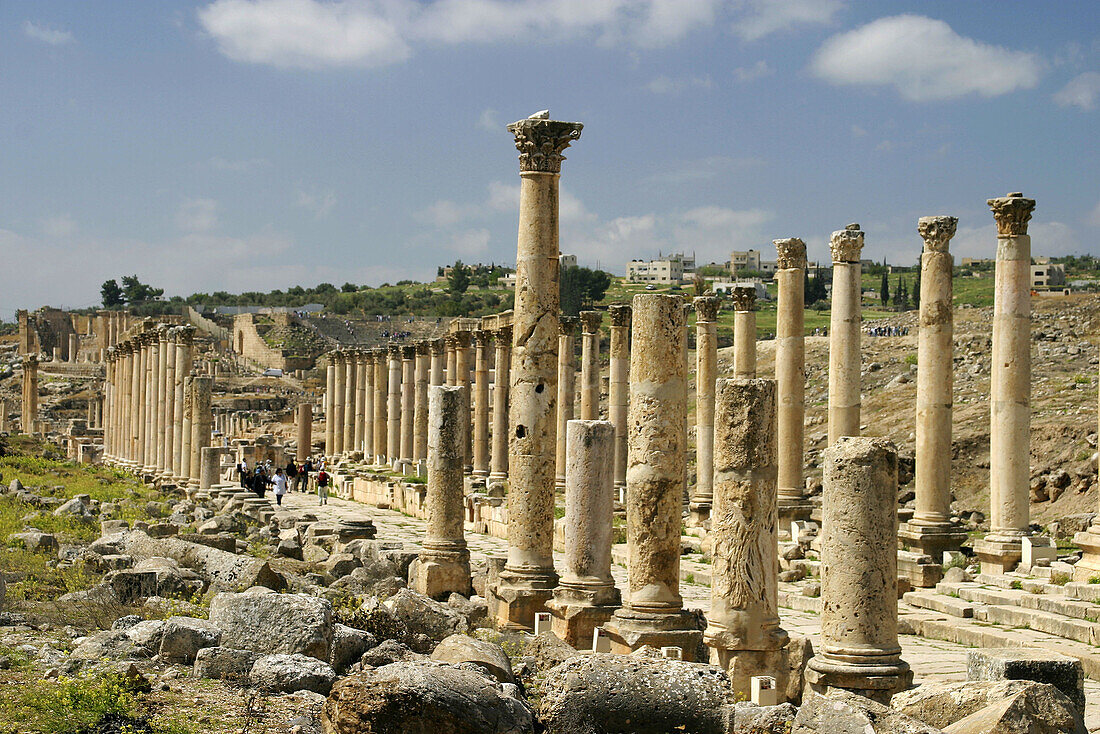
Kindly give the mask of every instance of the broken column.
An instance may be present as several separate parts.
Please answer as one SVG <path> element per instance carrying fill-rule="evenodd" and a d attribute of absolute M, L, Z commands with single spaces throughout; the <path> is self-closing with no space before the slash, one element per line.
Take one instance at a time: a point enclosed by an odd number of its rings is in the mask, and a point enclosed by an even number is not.
<path fill-rule="evenodd" d="M 661 294 L 638 294 L 633 298 L 632 351 L 631 355 L 627 487 L 627 535 L 629 579 L 629 598 L 606 626 L 613 652 L 628 653 L 644 645 L 680 647 L 684 660 L 694 660 L 703 636 L 692 613 L 684 611 L 679 590 L 682 497 L 686 457 L 686 392 L 687 368 L 683 353 L 685 315 L 682 298 Z"/>
<path fill-rule="evenodd" d="M 625 489 L 626 482 L 627 438 L 627 413 L 629 394 L 629 366 L 630 352 L 629 335 L 631 315 L 631 307 L 627 304 L 614 304 L 609 307 L 610 327 L 609 358 L 609 419 L 615 427 L 614 456 L 614 479 L 615 487 Z"/>
<path fill-rule="evenodd" d="M 830 321 L 828 424 L 828 443 L 832 446 L 840 436 L 858 436 L 860 432 L 860 371 L 861 275 L 860 256 L 865 236 L 857 224 L 849 224 L 845 229 L 833 232 L 830 243 L 833 265 L 833 280 Z"/>
<path fill-rule="evenodd" d="M 334 429 L 333 456 L 342 455 L 345 450 L 344 443 L 344 429 L 346 401 L 347 358 L 345 352 L 338 350 L 332 353 L 335 370 L 334 390 L 332 398 L 332 421 Z"/>
<path fill-rule="evenodd" d="M 38 356 L 34 354 L 25 354 L 22 360 L 22 400 L 21 425 L 22 433 L 29 435 L 34 435 L 38 418 Z"/>
<path fill-rule="evenodd" d="M 720 301 L 714 296 L 701 296 L 693 298 L 696 312 L 696 469 L 697 476 L 695 491 L 690 501 L 688 525 L 702 527 L 708 524 L 713 501 L 714 431 L 715 382 L 717 375 L 717 357 L 716 322 Z"/>
<path fill-rule="evenodd" d="M 304 402 L 298 405 L 297 417 L 296 446 L 296 462 L 302 464 L 309 458 L 312 450 L 312 403 Z"/>
<path fill-rule="evenodd" d="M 473 332 L 476 350 L 475 355 L 473 401 L 473 455 L 472 464 L 474 476 L 487 477 L 489 473 L 489 350 L 490 332 L 480 329 Z"/>
<path fill-rule="evenodd" d="M 457 385 L 457 344 L 455 336 L 452 334 L 444 337 L 445 355 L 445 384 L 449 386 L 453 386 Z"/>
<path fill-rule="evenodd" d="M 899 531 L 900 540 L 911 549 L 931 556 L 936 564 L 940 563 L 944 550 L 957 550 L 967 538 L 966 532 L 951 522 L 952 400 L 953 378 L 952 258 L 947 249 L 957 227 L 957 217 L 935 216 L 919 218 L 918 231 L 924 242 L 921 264 L 919 312 L 915 476 L 916 508 L 913 517 Z"/>
<path fill-rule="evenodd" d="M 413 421 L 414 429 L 413 461 L 419 465 L 427 460 L 428 407 L 428 393 L 430 366 L 429 342 L 421 341 L 415 345 L 414 394 Z"/>
<path fill-rule="evenodd" d="M 710 648 L 711 662 L 728 670 L 735 694 L 749 696 L 752 676 L 787 677 L 785 649 L 789 636 L 779 625 L 778 604 L 777 503 L 776 383 L 770 379 L 718 379 L 716 387 L 714 502 L 709 523 L 713 559 L 710 608 L 704 641 Z M 783 692 L 787 687 L 785 680 L 780 680 L 776 688 Z"/>
<path fill-rule="evenodd" d="M 195 376 L 192 383 L 192 428 L 190 478 L 188 482 L 188 487 L 195 489 L 199 488 L 201 476 L 201 449 L 208 446 L 210 442 L 212 417 L 211 404 L 213 377 L 204 376 Z"/>
<path fill-rule="evenodd" d="M 821 625 L 822 640 L 806 669 L 806 681 L 811 689 L 823 695 L 834 689 L 843 689 L 888 705 L 893 694 L 909 687 L 913 674 L 901 657 L 897 621 L 897 452 L 892 442 L 882 438 L 841 437 L 824 451 L 823 489 Z"/>
<path fill-rule="evenodd" d="M 401 347 L 397 345 L 391 345 L 388 350 L 387 415 L 386 450 L 386 463 L 392 465 L 399 457 L 400 447 L 401 403 Z"/>
<path fill-rule="evenodd" d="M 415 379 L 415 365 L 416 351 L 414 345 L 406 345 L 401 348 L 402 358 L 401 407 L 401 433 L 399 453 L 399 469 L 405 473 L 412 465 L 413 460 Z"/>
<path fill-rule="evenodd" d="M 445 384 L 446 352 L 446 344 L 445 340 L 440 338 L 430 341 L 431 365 L 429 379 L 429 384 L 433 386 Z"/>
<path fill-rule="evenodd" d="M 490 481 L 502 481 L 508 478 L 508 412 L 509 378 L 511 356 L 512 326 L 504 326 L 495 331 L 494 338 L 496 346 L 492 404 L 492 441 Z"/>
<path fill-rule="evenodd" d="M 738 286 L 733 288 L 732 297 L 734 308 L 734 377 L 741 379 L 752 379 L 756 377 L 756 291 L 754 286 Z"/>
<path fill-rule="evenodd" d="M 558 364 L 557 383 L 558 387 L 555 458 L 555 491 L 564 491 L 565 483 L 565 466 L 566 454 L 565 447 L 567 422 L 573 419 L 575 402 L 575 379 L 574 336 L 578 320 L 576 317 L 561 316 L 558 322 Z"/>
<path fill-rule="evenodd" d="M 773 240 L 777 250 L 777 311 L 775 367 L 778 413 L 778 519 L 780 531 L 790 532 L 791 522 L 810 519 L 811 505 L 805 497 L 804 467 L 805 365 L 805 332 L 804 319 L 805 297 L 806 247 L 802 240 L 795 238 Z"/>
<path fill-rule="evenodd" d="M 596 311 L 584 311 L 579 314 L 582 327 L 581 388 L 581 419 L 590 421 L 599 419 L 600 379 L 599 352 L 600 335 L 599 331 L 603 313 Z"/>
<path fill-rule="evenodd" d="M 1012 570 L 1022 558 L 1022 537 L 1029 535 L 1030 427 L 1030 393 L 1031 389 L 1030 336 L 1031 240 L 1026 230 L 1036 202 L 1015 192 L 987 202 L 993 212 L 998 232 L 996 263 L 991 366 L 990 483 L 990 533 L 973 545 L 984 573 L 1004 573 Z"/>
<path fill-rule="evenodd" d="M 594 420 L 571 420 L 567 425 L 567 458 L 565 504 L 565 558 L 560 583 L 547 607 L 554 616 L 551 629 L 559 638 L 581 650 L 591 643 L 594 629 L 606 623 L 621 603 L 621 597 L 611 573 L 611 557 L 614 491 L 613 467 L 606 459 L 613 453 L 614 427 L 610 422 Z"/>
<path fill-rule="evenodd" d="M 468 597 L 471 593 L 470 556 L 464 536 L 463 465 L 465 454 L 465 434 L 467 430 L 465 388 L 457 386 L 433 386 L 429 388 L 428 429 L 428 464 L 426 498 L 428 517 L 426 533 L 419 556 L 410 569 L 410 580 L 413 590 L 442 601 L 454 592 Z"/>
<path fill-rule="evenodd" d="M 220 483 L 220 467 L 221 455 L 223 450 L 221 447 L 209 446 L 201 448 L 200 455 L 200 477 L 198 489 L 201 491 L 208 491 L 214 486 Z"/>
<path fill-rule="evenodd" d="M 509 457 L 510 489 L 508 496 L 508 559 L 496 585 L 489 590 L 490 604 L 499 628 L 533 628 L 535 613 L 543 611 L 558 580 L 553 561 L 554 494 L 557 390 L 557 339 L 559 304 L 559 182 L 563 149 L 580 136 L 582 124 L 530 118 L 509 125 L 520 154 L 520 205 L 517 247 L 511 383 L 509 394 Z"/>

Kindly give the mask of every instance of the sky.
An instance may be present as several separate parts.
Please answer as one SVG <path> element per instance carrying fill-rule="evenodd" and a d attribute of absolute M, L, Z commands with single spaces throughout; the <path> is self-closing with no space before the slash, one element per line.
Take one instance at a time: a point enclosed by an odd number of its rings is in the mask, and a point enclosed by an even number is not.
<path fill-rule="evenodd" d="M 867 233 L 863 257 L 909 264 L 919 256 L 918 216 L 958 215 L 955 257 L 993 257 L 996 233 L 985 199 L 1018 190 L 1038 201 L 1031 227 L 1035 255 L 1100 253 L 1100 6 L 1095 1 L 1013 2 L 798 0 L 161 0 L 4 0 L 0 5 L 0 319 L 13 320 L 15 308 L 95 306 L 104 280 L 134 273 L 169 294 L 282 289 L 325 282 L 369 285 L 434 277 L 438 265 L 454 262 L 514 262 L 519 186 L 517 152 L 505 124 L 548 107 L 553 118 L 584 123 L 583 136 L 567 150 L 561 178 L 561 248 L 585 265 L 623 274 L 627 261 L 675 251 L 694 252 L 699 262 L 726 262 L 732 249 L 756 248 L 773 257 L 776 237 L 803 237 L 811 259 L 827 260 L 829 233 L 857 221 Z"/>

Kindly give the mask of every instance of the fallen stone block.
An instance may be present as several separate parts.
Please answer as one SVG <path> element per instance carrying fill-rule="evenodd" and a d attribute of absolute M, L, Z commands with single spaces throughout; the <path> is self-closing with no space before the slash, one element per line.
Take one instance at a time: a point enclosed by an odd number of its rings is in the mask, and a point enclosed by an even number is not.
<path fill-rule="evenodd" d="M 263 588 L 254 588 L 242 593 L 219 593 L 211 602 L 209 619 L 223 632 L 222 642 L 223 646 L 260 652 L 307 655 L 325 661 L 330 659 L 334 628 L 332 605 L 327 599 L 300 594 L 277 594 Z"/>
<path fill-rule="evenodd" d="M 992 704 L 944 728 L 944 734 L 1088 734 L 1081 715 L 1077 710 L 1073 702 L 1054 686 L 1045 684 L 1032 684 L 1006 699 Z"/>
<path fill-rule="evenodd" d="M 307 690 L 324 695 L 328 695 L 336 678 L 336 673 L 329 664 L 312 657 L 298 654 L 274 654 L 261 657 L 254 663 L 249 675 L 251 685 L 262 690 L 275 693 L 290 693 L 303 690 Z"/>
<path fill-rule="evenodd" d="M 1084 674 L 1081 662 L 1077 659 L 1040 649 L 1039 648 L 986 648 L 968 651 L 967 664 L 967 679 L 973 681 L 1026 680 L 1053 685 L 1069 698 L 1083 716 L 1085 703 L 1084 690 Z"/>

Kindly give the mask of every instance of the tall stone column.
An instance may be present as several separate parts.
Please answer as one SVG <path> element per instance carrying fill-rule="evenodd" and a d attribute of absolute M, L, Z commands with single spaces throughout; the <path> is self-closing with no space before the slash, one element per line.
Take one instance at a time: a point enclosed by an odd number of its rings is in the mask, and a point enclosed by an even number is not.
<path fill-rule="evenodd" d="M 427 460 L 428 420 L 428 393 L 430 366 L 431 361 L 429 343 L 425 341 L 420 341 L 415 345 L 414 398 L 413 419 L 414 429 L 413 453 L 412 460 L 418 464 Z"/>
<path fill-rule="evenodd" d="M 457 344 L 455 335 L 451 334 L 444 338 L 446 361 L 445 384 L 449 386 L 455 386 L 457 383 Z"/>
<path fill-rule="evenodd" d="M 347 373 L 347 356 L 345 352 L 338 350 L 332 353 L 332 357 L 335 368 L 334 390 L 332 400 L 333 413 L 332 418 L 334 432 L 333 449 L 333 456 L 339 456 L 345 452 L 344 441 L 344 430 L 347 387 L 346 389 Z"/>
<path fill-rule="evenodd" d="M 740 379 L 752 379 L 756 377 L 756 288 L 738 286 L 733 289 L 732 296 L 734 307 L 734 377 Z"/>
<path fill-rule="evenodd" d="M 395 460 L 399 459 L 401 430 L 401 347 L 397 345 L 390 345 L 388 352 L 387 430 L 386 450 L 385 454 L 387 464 L 392 465 Z"/>
<path fill-rule="evenodd" d="M 474 373 L 473 448 L 473 476 L 488 477 L 489 473 L 489 353 L 490 331 L 478 330 L 473 333 L 476 348 Z"/>
<path fill-rule="evenodd" d="M 711 662 L 728 670 L 735 693 L 749 696 L 751 677 L 763 674 L 785 679 L 787 633 L 781 629 L 778 612 L 777 499 L 776 383 L 770 379 L 719 379 L 716 386 L 715 469 L 714 499 L 710 535 L 713 545 L 711 604 L 704 641 L 710 648 Z M 788 686 L 781 679 L 776 689 L 783 692 Z"/>
<path fill-rule="evenodd" d="M 373 353 L 375 361 L 374 368 L 374 433 L 375 443 L 374 448 L 375 464 L 384 465 L 386 461 L 388 438 L 389 369 L 387 349 L 383 348 L 376 348 Z"/>
<path fill-rule="evenodd" d="M 428 523 L 421 553 L 410 569 L 411 588 L 433 598 L 446 599 L 452 592 L 468 596 L 471 592 L 470 557 L 464 537 L 464 498 L 463 464 L 465 457 L 465 434 L 469 427 L 466 417 L 467 398 L 462 394 L 466 388 L 458 386 L 431 386 L 429 390 L 428 425 L 428 463 L 426 497 L 428 512 Z"/>
<path fill-rule="evenodd" d="M 160 358 L 161 352 L 157 329 L 147 332 L 148 347 L 148 356 L 146 374 L 145 403 L 145 435 L 144 460 L 142 468 L 142 476 L 150 478 L 154 475 L 156 470 L 157 420 L 159 396 L 159 367 L 162 363 Z"/>
<path fill-rule="evenodd" d="M 166 359 L 166 374 L 164 386 L 164 420 L 163 459 L 161 463 L 161 474 L 163 479 L 169 481 L 174 477 L 173 470 L 173 451 L 176 428 L 175 419 L 175 374 L 179 337 L 179 327 L 173 327 L 168 330 L 168 337 Z"/>
<path fill-rule="evenodd" d="M 659 294 L 640 294 L 633 297 L 632 347 L 630 376 L 631 388 L 628 423 L 627 528 L 629 599 L 606 626 L 613 652 L 628 653 L 644 645 L 680 647 L 685 660 L 694 660 L 703 637 L 691 612 L 684 613 L 679 587 L 682 498 L 686 462 L 687 366 L 683 354 L 685 310 L 679 296 Z"/>
<path fill-rule="evenodd" d="M 630 351 L 629 336 L 631 316 L 631 307 L 627 304 L 614 304 L 609 307 L 610 327 L 609 360 L 609 419 L 615 427 L 614 454 L 614 482 L 616 489 L 626 488 L 627 441 L 627 413 L 629 398 L 629 371 Z"/>
<path fill-rule="evenodd" d="M 579 314 L 582 327 L 581 406 L 581 420 L 599 420 L 600 384 L 599 351 L 600 335 L 599 331 L 602 320 L 602 313 L 595 311 L 584 311 Z"/>
<path fill-rule="evenodd" d="M 188 325 L 178 328 L 175 359 L 173 411 L 174 433 L 173 431 L 172 466 L 173 477 L 178 483 L 183 477 L 181 470 L 183 462 L 184 424 L 184 381 L 192 368 L 193 342 L 195 327 Z"/>
<path fill-rule="evenodd" d="M 696 316 L 696 488 L 690 503 L 689 524 L 695 527 L 708 526 L 713 502 L 715 381 L 717 377 L 717 356 L 716 323 L 719 307 L 719 299 L 714 296 L 701 296 L 693 298 Z"/>
<path fill-rule="evenodd" d="M 1083 556 L 1074 566 L 1074 580 L 1079 583 L 1088 583 L 1093 579 L 1100 576 L 1100 514 L 1099 512 L 1086 531 L 1075 533 L 1074 538 L 1074 543 L 1083 549 Z M 1100 409 L 1097 414 L 1100 416 Z"/>
<path fill-rule="evenodd" d="M 1026 229 L 1036 202 L 1016 192 L 988 201 L 996 222 L 998 233 L 996 264 L 991 365 L 990 486 L 990 534 L 973 545 L 984 573 L 1004 573 L 1012 570 L 1022 557 L 1022 537 L 1029 535 L 1030 428 L 1031 356 L 1030 333 L 1031 241 Z"/>
<path fill-rule="evenodd" d="M 563 149 L 580 136 L 582 124 L 540 119 L 524 119 L 509 126 L 520 154 L 520 201 L 512 356 L 509 398 L 509 456 L 510 490 L 508 496 L 508 560 L 497 584 L 488 591 L 498 627 L 532 629 L 535 613 L 543 611 L 558 580 L 553 561 L 554 490 L 557 384 L 557 315 L 559 311 L 559 182 Z"/>
<path fill-rule="evenodd" d="M 555 491 L 565 491 L 566 440 L 566 428 L 568 421 L 574 419 L 576 370 L 575 366 L 574 345 L 577 318 L 561 316 L 558 323 L 558 369 L 557 384 L 558 388 L 555 459 Z"/>
<path fill-rule="evenodd" d="M 114 383 L 115 357 L 114 350 L 106 347 L 103 358 L 105 373 L 102 396 L 103 462 L 109 464 L 113 461 L 112 446 L 114 428 L 111 422 L 111 404 L 113 399 Z M 7 431 L 7 401 L 0 398 L 0 431 Z"/>
<path fill-rule="evenodd" d="M 446 343 L 445 339 L 440 338 L 431 340 L 429 345 L 431 356 L 431 363 L 429 379 L 430 386 L 443 385 L 446 380 Z"/>
<path fill-rule="evenodd" d="M 187 486 L 191 476 L 191 467 L 192 455 L 191 448 L 194 437 L 193 423 L 194 413 L 194 374 L 189 374 L 185 376 L 183 385 L 184 393 L 183 399 L 184 413 L 181 426 L 183 437 L 181 448 L 182 453 L 181 470 L 178 482 L 181 486 Z"/>
<path fill-rule="evenodd" d="M 909 687 L 913 673 L 902 659 L 898 636 L 897 595 L 897 452 L 891 441 L 879 438 L 842 437 L 824 451 L 822 544 L 821 641 L 805 672 L 807 684 L 817 693 L 826 694 L 833 689 L 844 689 L 887 705 L 894 693 Z"/>
<path fill-rule="evenodd" d="M 504 326 L 497 330 L 494 336 L 496 349 L 495 356 L 495 370 L 492 403 L 492 444 L 490 481 L 502 481 L 508 478 L 508 413 L 512 330 L 512 326 Z"/>
<path fill-rule="evenodd" d="M 957 550 L 967 538 L 967 534 L 951 522 L 951 495 L 953 352 L 952 279 L 953 259 L 948 250 L 950 240 L 956 232 L 958 218 L 945 216 L 919 218 L 918 230 L 924 242 L 921 265 L 916 412 L 916 447 L 915 470 L 916 508 L 912 519 L 900 528 L 899 537 L 904 544 L 940 562 L 944 550 Z"/>
<path fill-rule="evenodd" d="M 324 412 L 326 424 L 325 435 L 325 455 L 332 458 L 335 454 L 335 352 L 329 352 L 329 362 L 326 368 L 326 388 L 324 396 Z"/>
<path fill-rule="evenodd" d="M 313 449 L 313 403 L 298 403 L 298 426 L 297 445 L 293 459 L 300 464 L 305 463 Z"/>
<path fill-rule="evenodd" d="M 141 406 L 140 432 L 139 439 L 140 463 L 137 468 L 137 473 L 143 476 L 147 475 L 151 472 L 153 427 L 152 406 L 155 396 L 152 376 L 155 370 L 156 358 L 156 342 L 154 330 L 141 333 L 142 345 Z"/>
<path fill-rule="evenodd" d="M 25 354 L 22 360 L 22 396 L 21 429 L 24 434 L 33 435 L 38 418 L 38 356 L 34 354 Z"/>
<path fill-rule="evenodd" d="M 833 265 L 833 281 L 830 324 L 828 432 L 828 441 L 831 446 L 840 436 L 858 436 L 860 432 L 860 372 L 861 276 L 860 255 L 864 241 L 864 233 L 857 224 L 850 224 L 843 230 L 833 232 L 830 243 Z"/>
<path fill-rule="evenodd" d="M 168 388 L 169 334 L 169 328 L 167 324 L 161 324 L 157 330 L 158 346 L 157 382 L 156 425 L 157 430 L 155 438 L 155 459 L 156 475 L 162 478 L 166 465 L 166 452 L 168 397 Z"/>
<path fill-rule="evenodd" d="M 146 360 L 147 352 L 145 334 L 136 334 L 132 339 L 134 351 L 133 360 L 131 396 L 131 455 L 129 467 L 139 474 L 144 463 L 144 403 Z"/>
<path fill-rule="evenodd" d="M 363 462 L 369 464 L 374 464 L 374 356 L 369 349 L 363 349 L 362 353 L 363 357 L 359 365 L 363 373 Z"/>
<path fill-rule="evenodd" d="M 353 445 L 354 451 L 366 453 L 365 448 L 365 431 L 368 387 L 370 383 L 370 376 L 373 371 L 373 362 L 363 350 L 355 349 L 356 373 L 355 408 Z"/>
<path fill-rule="evenodd" d="M 79 335 L 75 333 L 71 333 L 68 337 L 67 354 L 67 361 L 71 363 L 76 363 L 77 361 L 79 349 Z"/>
<path fill-rule="evenodd" d="M 466 388 L 464 395 L 467 401 L 466 422 L 470 425 L 472 418 L 472 406 L 470 402 L 472 390 L 470 373 L 472 365 L 470 345 L 472 338 L 472 331 L 459 331 L 454 334 L 455 348 L 455 385 Z M 467 443 L 466 450 L 465 472 L 472 473 L 472 430 L 468 429 L 465 434 Z"/>
<path fill-rule="evenodd" d="M 209 446 L 211 429 L 211 399 L 213 378 L 206 376 L 194 378 L 192 384 L 193 397 L 192 402 L 192 434 L 189 488 L 198 489 L 200 485 L 201 475 L 201 449 Z"/>
<path fill-rule="evenodd" d="M 123 342 L 115 345 L 117 359 L 116 372 L 116 390 L 114 416 L 114 420 L 116 428 L 116 436 L 113 442 L 115 463 L 120 466 L 124 466 L 128 463 L 130 447 L 129 441 L 130 391 L 132 378 L 131 373 L 131 357 L 132 348 L 129 342 Z"/>
<path fill-rule="evenodd" d="M 809 520 L 812 507 L 804 494 L 804 429 L 805 407 L 805 334 L 804 315 L 805 303 L 806 245 L 798 237 L 773 240 L 777 253 L 777 314 L 775 368 L 778 410 L 778 514 L 779 530 L 790 533 L 792 521 Z"/>
<path fill-rule="evenodd" d="M 611 573 L 611 556 L 614 495 L 614 467 L 606 461 L 613 451 L 614 427 L 610 422 L 593 420 L 572 420 L 567 425 L 567 459 L 565 505 L 565 562 L 559 586 L 554 591 L 554 598 L 546 605 L 553 615 L 553 631 L 561 639 L 579 649 L 591 643 L 594 629 L 606 623 L 621 603 L 621 597 Z"/>
<path fill-rule="evenodd" d="M 357 373 L 357 355 L 353 349 L 346 354 L 346 365 L 345 390 L 343 398 L 344 406 L 343 437 L 343 451 L 346 456 L 357 449 L 354 442 L 355 434 L 355 416 L 358 378 Z"/>
<path fill-rule="evenodd" d="M 412 465 L 413 459 L 415 391 L 415 346 L 411 345 L 401 347 L 402 361 L 400 442 L 399 455 L 400 466 L 403 472 Z"/>

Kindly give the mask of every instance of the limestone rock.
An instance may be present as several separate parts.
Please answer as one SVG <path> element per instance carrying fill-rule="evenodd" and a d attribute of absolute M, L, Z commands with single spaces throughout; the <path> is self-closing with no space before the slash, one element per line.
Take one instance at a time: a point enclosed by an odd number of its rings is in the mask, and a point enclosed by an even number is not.
<path fill-rule="evenodd" d="M 969 582 L 973 580 L 970 574 L 964 569 L 956 566 L 948 569 L 944 572 L 943 582 L 948 583 L 954 583 Z"/>
<path fill-rule="evenodd" d="M 406 581 L 396 575 L 392 566 L 388 563 L 373 561 L 364 566 L 355 568 L 348 574 L 336 580 L 329 588 L 343 592 L 357 595 L 378 596 L 389 590 L 391 594 L 407 586 Z"/>
<path fill-rule="evenodd" d="M 7 538 L 8 545 L 20 544 L 29 552 L 52 554 L 58 551 L 59 545 L 54 535 L 37 531 L 22 532 L 10 534 Z"/>
<path fill-rule="evenodd" d="M 325 569 L 334 579 L 338 579 L 348 575 L 355 569 L 362 565 L 357 557 L 348 553 L 334 553 L 323 564 Z"/>
<path fill-rule="evenodd" d="M 967 676 L 969 681 L 1008 680 L 1027 680 L 1054 685 L 1068 697 L 1083 715 L 1085 702 L 1083 680 L 1083 668 L 1080 660 L 1044 650 L 1032 648 L 987 648 L 967 651 Z"/>
<path fill-rule="evenodd" d="M 359 734 L 364 731 L 385 734 L 527 734 L 534 732 L 534 716 L 525 703 L 511 695 L 500 684 L 477 672 L 426 662 L 393 663 L 342 679 L 334 687 L 323 709 L 321 726 L 326 734 Z"/>
<path fill-rule="evenodd" d="M 377 640 L 371 633 L 341 624 L 334 624 L 333 639 L 329 661 L 333 668 L 339 673 L 346 671 L 349 666 L 359 661 L 363 653 L 377 645 Z"/>
<path fill-rule="evenodd" d="M 194 676 L 198 678 L 223 679 L 242 681 L 247 678 L 254 664 L 263 655 L 253 651 L 235 649 L 223 647 L 209 647 L 198 650 L 194 664 Z"/>
<path fill-rule="evenodd" d="M 944 728 L 944 734 L 1087 734 L 1084 723 L 1073 702 L 1054 686 L 1040 683 L 1033 683 L 1006 699 L 992 704 Z"/>
<path fill-rule="evenodd" d="M 509 658 L 499 645 L 473 638 L 463 634 L 456 634 L 446 638 L 436 647 L 431 656 L 431 660 L 457 665 L 463 663 L 471 663 L 482 669 L 501 683 L 516 683 Z"/>
<path fill-rule="evenodd" d="M 154 539 L 139 530 L 117 535 L 117 542 L 123 552 L 139 560 L 155 557 L 171 558 L 182 567 L 193 569 L 205 578 L 214 589 L 222 591 L 232 591 L 260 585 L 280 591 L 285 587 L 285 580 L 271 569 L 265 560 L 237 554 L 173 538 Z"/>
<path fill-rule="evenodd" d="M 221 593 L 214 597 L 210 607 L 210 621 L 223 631 L 222 644 L 228 647 L 268 653 L 303 654 L 325 661 L 330 659 L 333 630 L 332 604 L 326 599 L 299 594 L 285 594 L 265 593 L 266 589 L 251 589 L 242 593 Z"/>
<path fill-rule="evenodd" d="M 216 625 L 206 620 L 187 617 L 174 616 L 165 621 L 159 653 L 161 658 L 167 662 L 189 664 L 193 663 L 199 650 L 205 648 L 218 646 L 221 638 L 221 632 Z"/>
<path fill-rule="evenodd" d="M 724 706 L 734 703 L 729 676 L 719 667 L 673 660 L 606 654 L 594 654 L 570 659 L 552 669 L 544 683 L 539 717 L 551 734 L 572 734 L 576 732 L 630 732 L 640 734 L 664 734 L 671 731 L 689 731 L 704 734 L 725 732 Z"/>
<path fill-rule="evenodd" d="M 330 665 L 315 658 L 297 654 L 274 654 L 261 657 L 253 665 L 249 675 L 251 685 L 262 690 L 275 693 L 290 693 L 303 690 L 308 690 L 324 695 L 328 695 L 336 678 L 336 673 Z"/>
<path fill-rule="evenodd" d="M 791 730 L 793 734 L 940 734 L 940 730 L 868 699 L 842 690 L 833 690 L 828 697 L 811 692 L 804 698 Z"/>
<path fill-rule="evenodd" d="M 452 608 L 415 591 L 406 588 L 400 591 L 383 604 L 398 619 L 405 624 L 410 634 L 420 633 L 436 641 L 440 641 L 453 634 L 467 633 L 469 627 L 466 617 Z"/>
<path fill-rule="evenodd" d="M 428 660 L 427 656 L 415 652 L 403 643 L 393 640 L 387 640 L 362 654 L 360 661 L 364 667 L 378 668 L 398 662 L 407 662 L 421 660 Z"/>
<path fill-rule="evenodd" d="M 927 682 L 914 689 L 895 694 L 891 701 L 891 707 L 904 714 L 941 729 L 995 702 L 1001 701 L 1032 685 L 1040 685 L 1027 681 L 971 681 L 958 683 L 940 682 Z"/>
<path fill-rule="evenodd" d="M 726 731 L 738 734 L 789 734 L 798 710 L 791 704 L 786 703 L 775 706 L 758 706 L 751 703 L 742 701 L 726 709 Z"/>

